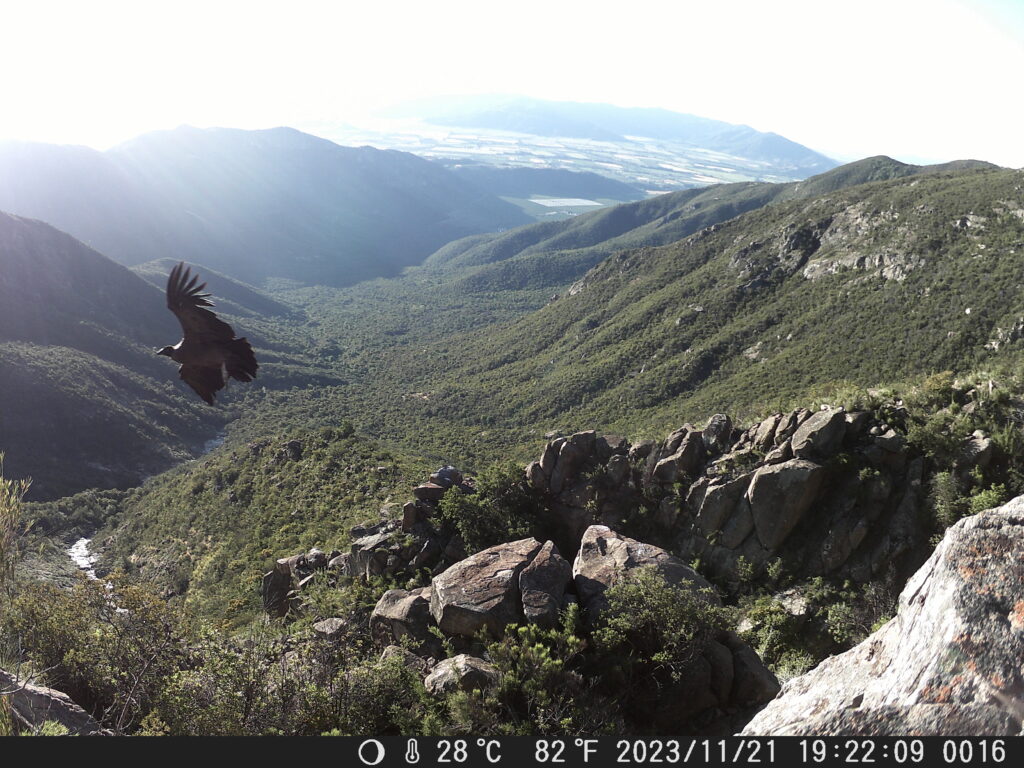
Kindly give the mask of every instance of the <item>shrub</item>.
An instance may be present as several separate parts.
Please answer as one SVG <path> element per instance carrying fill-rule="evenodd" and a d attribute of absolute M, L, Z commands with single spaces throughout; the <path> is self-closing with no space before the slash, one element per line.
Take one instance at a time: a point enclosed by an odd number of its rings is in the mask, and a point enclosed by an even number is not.
<path fill-rule="evenodd" d="M 673 678 L 677 678 L 716 633 L 727 626 L 726 612 L 713 602 L 711 596 L 683 585 L 670 585 L 653 565 L 627 571 L 625 577 L 606 591 L 608 606 L 599 616 L 593 638 L 596 650 L 603 655 L 626 660 L 627 664 L 648 663 L 656 668 L 668 670 Z"/>
<path fill-rule="evenodd" d="M 460 535 L 468 552 L 473 553 L 504 542 L 525 538 L 535 533 L 538 517 L 538 504 L 526 481 L 521 468 L 513 463 L 494 466 L 480 474 L 477 480 L 477 493 L 467 495 L 454 488 L 446 492 L 440 504 L 441 519 L 453 527 Z"/>

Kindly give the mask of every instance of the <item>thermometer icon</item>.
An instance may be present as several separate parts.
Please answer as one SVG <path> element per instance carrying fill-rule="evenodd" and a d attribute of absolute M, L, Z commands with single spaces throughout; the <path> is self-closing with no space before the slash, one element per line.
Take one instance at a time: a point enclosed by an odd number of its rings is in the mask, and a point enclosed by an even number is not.
<path fill-rule="evenodd" d="M 419 761 L 420 757 L 416 740 L 411 738 L 407 742 L 407 749 L 405 759 L 407 763 L 413 764 Z"/>

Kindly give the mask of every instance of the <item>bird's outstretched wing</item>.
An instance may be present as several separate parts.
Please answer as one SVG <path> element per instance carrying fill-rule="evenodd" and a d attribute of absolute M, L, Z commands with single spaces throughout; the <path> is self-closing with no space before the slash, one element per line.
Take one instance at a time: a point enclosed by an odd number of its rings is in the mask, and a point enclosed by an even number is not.
<path fill-rule="evenodd" d="M 177 316 L 182 327 L 186 343 L 213 341 L 229 341 L 234 338 L 234 332 L 230 325 L 220 319 L 212 312 L 204 308 L 214 305 L 209 300 L 210 293 L 201 293 L 207 284 L 198 284 L 199 276 L 192 276 L 188 267 L 182 262 L 173 268 L 169 276 L 167 286 L 167 306 Z M 182 378 L 186 378 L 183 371 Z"/>

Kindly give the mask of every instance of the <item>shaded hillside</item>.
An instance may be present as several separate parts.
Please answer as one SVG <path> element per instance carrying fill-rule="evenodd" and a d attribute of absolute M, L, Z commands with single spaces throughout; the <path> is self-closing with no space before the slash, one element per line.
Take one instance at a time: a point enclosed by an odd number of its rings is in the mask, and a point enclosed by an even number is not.
<path fill-rule="evenodd" d="M 216 286 L 218 311 L 226 311 L 238 316 L 264 315 L 269 316 L 287 316 L 295 311 L 277 301 L 260 290 L 201 264 L 193 263 L 192 268 L 207 284 Z M 169 273 L 178 262 L 173 259 L 162 259 L 134 266 L 131 270 L 163 293 Z"/>
<path fill-rule="evenodd" d="M 109 488 L 134 486 L 146 478 L 196 454 L 225 420 L 225 412 L 210 410 L 176 389 L 175 375 L 159 380 L 68 347 L 0 343 L 0 451 L 5 452 L 5 473 L 10 477 L 32 477 L 29 499 L 52 499 L 91 487 Z"/>
<path fill-rule="evenodd" d="M 181 338 L 181 326 L 167 309 L 163 291 L 127 269 L 45 223 L 0 213 L 0 451 L 6 452 L 6 469 L 11 476 L 32 476 L 31 499 L 53 498 L 89 487 L 127 487 L 196 454 L 223 426 L 232 412 L 203 405 L 177 377 L 176 366 L 155 354 L 156 349 Z M 337 376 L 311 363 L 297 351 L 310 346 L 293 321 L 292 327 L 268 311 L 282 306 L 240 285 L 225 284 L 234 298 L 247 303 L 243 317 L 225 316 L 256 345 L 261 367 L 257 388 L 337 383 Z M 217 297 L 220 282 L 215 276 L 201 273 Z M 221 400 L 230 403 L 241 387 L 232 387 Z"/>
<path fill-rule="evenodd" d="M 273 276 L 329 284 L 347 284 L 374 276 L 394 274 L 453 239 L 524 223 L 530 220 L 516 208 L 465 183 L 441 167 L 405 153 L 343 147 L 287 128 L 251 131 L 185 128 L 148 134 L 101 154 L 84 148 L 17 143 L 0 144 L 0 209 L 48 221 L 126 265 L 164 258 L 200 262 L 255 284 Z"/>

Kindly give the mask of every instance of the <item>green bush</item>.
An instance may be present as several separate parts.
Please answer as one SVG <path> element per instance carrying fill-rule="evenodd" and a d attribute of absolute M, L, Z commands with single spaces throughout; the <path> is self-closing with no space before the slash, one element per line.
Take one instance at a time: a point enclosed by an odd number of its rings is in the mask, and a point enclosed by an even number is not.
<path fill-rule="evenodd" d="M 627 666 L 650 664 L 653 668 L 666 670 L 677 679 L 685 667 L 695 658 L 714 635 L 728 625 L 726 612 L 713 601 L 713 596 L 683 585 L 670 585 L 654 565 L 628 570 L 623 579 L 608 589 L 605 595 L 609 606 L 600 613 L 593 636 L 595 648 L 602 655 L 625 662 Z"/>
<path fill-rule="evenodd" d="M 473 553 L 501 543 L 528 537 L 537 533 L 539 514 L 538 502 L 526 482 L 522 467 L 510 462 L 505 464 L 495 465 L 477 476 L 477 493 L 464 494 L 454 487 L 445 493 L 440 504 L 441 519 L 456 530 L 462 538 L 467 552 Z"/>

